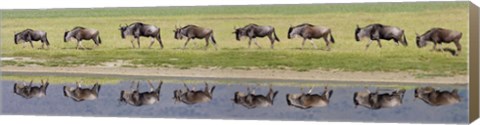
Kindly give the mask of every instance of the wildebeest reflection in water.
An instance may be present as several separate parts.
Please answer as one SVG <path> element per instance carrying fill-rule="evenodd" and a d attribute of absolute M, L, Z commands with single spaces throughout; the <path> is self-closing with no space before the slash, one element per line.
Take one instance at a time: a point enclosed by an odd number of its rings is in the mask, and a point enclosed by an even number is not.
<path fill-rule="evenodd" d="M 212 101 L 213 93 L 213 92 L 215 88 L 215 86 L 214 86 L 210 89 L 208 85 L 209 84 L 205 82 L 205 87 L 203 91 L 201 90 L 195 90 L 195 88 L 194 86 L 191 90 L 184 82 L 184 86 L 186 89 L 186 91 L 182 91 L 182 89 L 174 90 L 174 95 L 173 99 L 175 99 L 175 103 L 180 102 L 182 102 L 189 105 L 193 105 L 193 104 L 209 102 L 211 99 Z"/>
<path fill-rule="evenodd" d="M 269 91 L 265 97 L 265 95 L 255 94 L 255 91 L 250 89 L 250 87 L 247 87 L 247 89 L 248 93 L 236 92 L 235 91 L 233 102 L 234 100 L 234 103 L 241 105 L 249 109 L 251 109 L 259 107 L 268 107 L 273 105 L 274 99 L 275 97 L 278 93 L 278 91 L 274 91 L 272 88 L 272 84 L 271 86 L 270 84 Z"/>
<path fill-rule="evenodd" d="M 33 86 L 33 79 L 28 85 L 24 82 L 21 84 L 15 83 L 14 86 L 14 93 L 21 96 L 22 97 L 26 99 L 30 99 L 36 97 L 38 98 L 46 96 L 46 91 L 49 84 L 48 79 L 45 83 L 42 79 L 41 81 L 41 85 L 39 86 Z"/>
<path fill-rule="evenodd" d="M 405 89 L 395 90 L 390 93 L 379 93 L 379 89 L 377 87 L 377 89 L 374 93 L 370 92 L 367 88 L 367 90 L 363 92 L 355 92 L 354 95 L 353 100 L 355 105 L 355 109 L 359 105 L 363 106 L 367 108 L 372 109 L 390 108 L 395 107 L 401 105 L 403 101 L 402 101 L 406 90 Z"/>
<path fill-rule="evenodd" d="M 86 100 L 94 100 L 98 98 L 99 90 L 100 92 L 101 85 L 98 84 L 98 82 L 94 84 L 95 85 L 91 88 L 81 88 L 81 87 L 80 83 L 76 82 L 76 86 L 77 85 L 75 88 L 67 86 L 64 86 L 63 90 L 64 92 L 64 96 L 73 99 L 73 100 L 78 102 Z"/>
<path fill-rule="evenodd" d="M 153 85 L 149 80 L 148 83 L 149 87 L 150 85 L 150 89 L 149 91 L 140 93 L 139 90 L 139 82 L 138 80 L 136 84 L 134 83 L 136 82 L 132 81 L 131 89 L 133 89 L 130 91 L 126 90 L 122 90 L 120 96 L 120 101 L 135 106 L 150 105 L 156 103 L 160 101 L 160 92 L 163 81 L 160 81 L 156 89 Z M 136 88 L 133 87 L 136 85 Z"/>
<path fill-rule="evenodd" d="M 328 105 L 330 98 L 333 92 L 333 90 L 329 90 L 326 86 L 324 91 L 321 95 L 319 94 L 312 94 L 313 87 L 306 93 L 303 92 L 303 88 L 301 89 L 302 93 L 296 94 L 290 94 L 290 93 L 286 95 L 287 104 L 290 106 L 292 106 L 303 109 L 308 109 L 314 107 L 324 107 Z"/>
<path fill-rule="evenodd" d="M 447 91 L 442 91 L 436 90 L 432 87 L 422 87 L 420 88 L 416 88 L 415 91 L 415 99 L 418 98 L 422 100 L 426 103 L 432 106 L 438 106 L 455 104 L 461 102 L 460 97 L 457 89 L 453 89 L 451 92 Z"/>

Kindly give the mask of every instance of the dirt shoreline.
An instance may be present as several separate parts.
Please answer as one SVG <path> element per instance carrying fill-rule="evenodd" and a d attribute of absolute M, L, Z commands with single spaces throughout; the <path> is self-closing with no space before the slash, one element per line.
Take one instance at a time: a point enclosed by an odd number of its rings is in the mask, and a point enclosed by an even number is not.
<path fill-rule="evenodd" d="M 143 76 L 154 76 L 177 77 L 190 77 L 213 78 L 242 78 L 265 79 L 292 80 L 307 80 L 330 81 L 342 81 L 346 82 L 350 81 L 359 82 L 384 82 L 407 83 L 430 84 L 468 84 L 468 75 L 463 75 L 447 77 L 416 78 L 414 74 L 403 72 L 354 72 L 332 71 L 313 70 L 311 71 L 302 72 L 287 70 L 261 69 L 248 70 L 228 69 L 215 69 L 195 68 L 187 69 L 165 68 L 138 68 L 116 67 L 101 67 L 97 66 L 75 67 L 37 67 L 39 66 L 32 67 L 26 66 L 28 67 L 3 66 L 1 69 L 2 72 L 30 72 L 67 73 L 97 74 L 108 75 L 120 75 Z"/>

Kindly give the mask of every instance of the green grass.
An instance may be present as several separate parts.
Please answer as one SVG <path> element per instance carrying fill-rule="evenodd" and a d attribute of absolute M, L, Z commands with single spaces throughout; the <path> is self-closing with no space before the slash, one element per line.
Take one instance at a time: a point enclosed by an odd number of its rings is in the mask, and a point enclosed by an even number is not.
<path fill-rule="evenodd" d="M 247 6 L 177 7 L 125 8 L 79 9 L 20 10 L 2 10 L 1 33 L 2 56 L 9 57 L 30 57 L 43 60 L 43 62 L 25 62 L 3 61 L 1 65 L 11 65 L 22 66 L 33 64 L 44 66 L 64 66 L 97 65 L 118 60 L 128 60 L 132 63 L 121 67 L 174 67 L 182 69 L 187 69 L 193 67 L 213 67 L 243 69 L 248 70 L 252 67 L 267 69 L 290 69 L 298 71 L 306 71 L 314 69 L 352 71 L 385 71 L 390 72 L 403 71 L 421 74 L 452 75 L 467 75 L 468 39 L 468 2 L 429 2 L 427 3 L 402 3 L 334 4 Z M 415 32 L 422 33 L 433 27 L 443 27 L 457 30 L 464 33 L 461 43 L 463 47 L 459 57 L 454 57 L 447 53 L 434 52 L 430 51 L 431 45 L 421 49 L 417 48 L 415 44 Z M 371 23 L 382 23 L 397 26 L 405 29 L 409 43 L 409 47 L 397 46 L 391 41 L 381 41 L 384 47 L 380 49 L 374 42 L 368 51 L 363 50 L 367 41 L 355 42 L 353 35 L 356 23 L 363 26 Z M 332 47 L 332 51 L 324 51 L 325 45 L 324 41 L 315 40 L 321 50 L 313 50 L 311 45 L 307 42 L 305 50 L 299 50 L 301 39 L 286 39 L 286 33 L 289 26 L 305 22 L 330 27 L 337 42 Z M 139 21 L 160 26 L 162 30 L 161 34 L 166 48 L 160 51 L 158 43 L 153 44 L 154 49 L 146 49 L 150 39 L 141 39 L 142 49 L 132 49 L 129 40 L 120 38 L 118 25 L 129 23 Z M 183 46 L 185 40 L 174 40 L 172 31 L 176 25 L 185 25 L 195 24 L 213 29 L 220 50 L 216 51 L 211 47 L 207 50 L 199 49 L 193 49 L 194 43 L 189 43 L 189 49 L 185 50 L 177 49 Z M 269 43 L 266 38 L 257 40 L 264 48 L 259 50 L 254 46 L 250 49 L 246 49 L 247 43 L 245 38 L 239 42 L 235 41 L 232 32 L 234 26 L 242 26 L 249 23 L 274 26 L 281 42 L 275 44 L 276 49 L 272 50 L 268 49 Z M 83 26 L 99 29 L 104 44 L 94 50 L 74 50 L 75 42 L 64 43 L 62 37 L 65 30 L 73 28 L 75 26 Z M 13 34 L 26 28 L 41 29 L 48 32 L 48 37 L 52 44 L 49 50 L 41 50 L 28 48 L 22 49 L 21 45 L 13 45 Z M 202 40 L 194 40 L 200 47 L 206 43 Z M 84 46 L 93 47 L 93 42 L 85 41 Z M 455 48 L 454 44 L 447 44 L 443 47 Z M 34 46 L 41 47 L 37 41 Z"/>

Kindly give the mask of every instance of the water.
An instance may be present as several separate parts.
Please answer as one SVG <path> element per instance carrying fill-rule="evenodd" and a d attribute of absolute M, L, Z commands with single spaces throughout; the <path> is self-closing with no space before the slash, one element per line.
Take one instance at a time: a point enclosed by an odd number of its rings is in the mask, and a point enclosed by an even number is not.
<path fill-rule="evenodd" d="M 188 105 L 180 103 L 174 103 L 173 96 L 173 90 L 178 89 L 184 89 L 183 84 L 179 83 L 172 83 L 164 82 L 161 91 L 160 102 L 152 105 L 137 107 L 118 102 L 121 90 L 125 90 L 130 88 L 131 79 L 122 81 L 117 84 L 104 84 L 101 89 L 99 99 L 91 101 L 76 102 L 64 96 L 62 91 L 64 85 L 75 86 L 71 83 L 67 84 L 50 84 L 47 90 L 47 96 L 42 98 L 25 99 L 13 93 L 13 85 L 14 81 L 2 80 L 1 89 L 1 97 L 2 101 L 1 114 L 20 115 L 84 116 L 121 117 L 141 117 L 164 118 L 194 118 L 217 119 L 235 119 L 239 120 L 243 119 L 260 120 L 291 120 L 314 121 L 338 121 L 369 122 L 391 122 L 414 123 L 452 123 L 463 124 L 468 122 L 468 109 L 467 86 L 433 86 L 442 90 L 450 90 L 457 88 L 461 97 L 461 102 L 453 105 L 433 107 L 428 105 L 420 100 L 414 101 L 414 93 L 413 89 L 407 89 L 403 100 L 403 104 L 397 107 L 374 110 L 368 109 L 360 106 L 355 108 L 353 101 L 353 93 L 357 91 L 362 91 L 366 89 L 362 86 L 354 86 L 350 85 L 344 86 L 338 86 L 330 85 L 329 87 L 333 92 L 329 105 L 325 107 L 306 109 L 299 109 L 287 105 L 285 94 L 290 93 L 300 93 L 299 83 L 290 83 L 297 86 L 274 85 L 272 89 L 280 91 L 274 101 L 274 105 L 270 107 L 250 109 L 248 109 L 240 105 L 234 104 L 232 100 L 236 91 L 247 92 L 245 84 L 250 82 L 242 82 L 239 80 L 233 81 L 237 84 L 226 84 L 211 82 L 210 86 L 216 85 L 216 89 L 213 93 L 213 100 L 207 103 L 203 103 L 192 105 Z M 266 94 L 268 91 L 268 85 L 257 87 L 256 94 Z M 140 91 L 148 91 L 148 86 L 144 80 L 140 86 Z M 315 93 L 323 92 L 323 87 L 317 87 L 312 91 Z M 201 81 L 195 85 L 197 89 L 203 89 L 204 85 Z M 216 80 L 200 79 L 203 81 L 214 81 Z M 375 87 L 371 87 L 369 90 L 374 91 Z M 268 80 L 260 83 L 269 83 Z M 37 86 L 39 81 L 35 81 Z M 256 84 L 248 84 L 254 86 Z"/>

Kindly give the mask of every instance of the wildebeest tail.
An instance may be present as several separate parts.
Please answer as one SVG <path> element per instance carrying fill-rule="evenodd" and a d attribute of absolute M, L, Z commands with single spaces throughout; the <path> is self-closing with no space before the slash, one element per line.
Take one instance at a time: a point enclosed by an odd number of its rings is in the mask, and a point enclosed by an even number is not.
<path fill-rule="evenodd" d="M 213 34 L 213 30 L 211 33 L 211 38 L 213 43 L 216 44 L 216 41 Z"/>
<path fill-rule="evenodd" d="M 335 42 L 334 38 L 331 32 L 330 35 L 330 40 L 332 43 L 336 43 Z"/>
<path fill-rule="evenodd" d="M 273 29 L 273 31 L 274 37 L 276 41 L 280 42 L 280 41 L 276 34 L 275 29 Z"/>
<path fill-rule="evenodd" d="M 403 36 L 403 40 L 406 46 L 407 44 L 408 46 L 408 44 L 405 33 L 404 34 L 404 30 L 402 30 Z"/>
<path fill-rule="evenodd" d="M 47 43 L 45 43 L 48 47 L 50 45 L 48 40 L 47 33 L 46 32 L 44 38 L 45 36 L 45 42 Z"/>
<path fill-rule="evenodd" d="M 102 42 L 100 35 L 99 37 L 98 35 L 99 43 L 100 45 Z"/>

